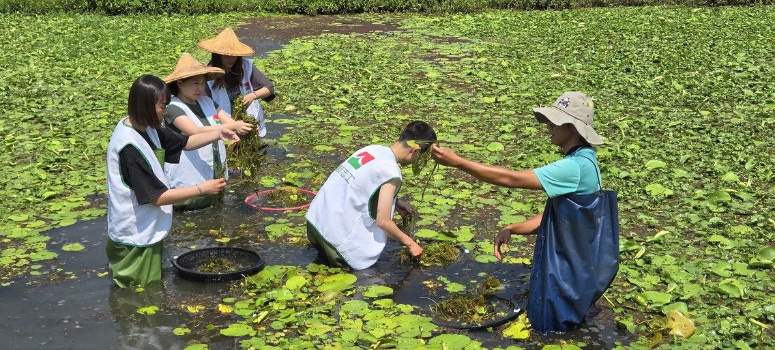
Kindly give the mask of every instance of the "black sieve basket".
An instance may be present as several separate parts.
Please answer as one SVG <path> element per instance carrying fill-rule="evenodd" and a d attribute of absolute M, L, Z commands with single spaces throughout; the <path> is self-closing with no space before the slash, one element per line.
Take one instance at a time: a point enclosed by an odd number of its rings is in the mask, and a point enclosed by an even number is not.
<path fill-rule="evenodd" d="M 180 277 L 191 280 L 208 283 L 225 282 L 240 279 L 257 273 L 264 268 L 265 263 L 257 253 L 251 250 L 235 247 L 211 247 L 196 249 L 185 253 L 173 258 L 172 263 Z M 221 259 L 234 264 L 238 267 L 232 271 L 212 272 L 203 272 L 197 268 L 215 259 Z"/>

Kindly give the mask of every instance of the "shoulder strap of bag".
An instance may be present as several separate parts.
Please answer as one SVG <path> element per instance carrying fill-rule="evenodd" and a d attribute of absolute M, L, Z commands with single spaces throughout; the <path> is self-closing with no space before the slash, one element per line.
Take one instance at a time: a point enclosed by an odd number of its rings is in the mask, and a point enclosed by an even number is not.
<path fill-rule="evenodd" d="M 586 156 L 580 155 L 579 156 L 588 160 L 592 163 L 595 168 L 597 177 L 598 177 L 598 181 L 600 189 L 601 191 L 602 189 L 602 182 L 600 176 L 600 171 L 596 163 Z"/>

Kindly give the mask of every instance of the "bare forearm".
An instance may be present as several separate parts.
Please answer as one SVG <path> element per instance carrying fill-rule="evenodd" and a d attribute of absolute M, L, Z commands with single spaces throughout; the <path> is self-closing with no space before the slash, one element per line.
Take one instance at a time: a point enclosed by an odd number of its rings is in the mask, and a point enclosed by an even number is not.
<path fill-rule="evenodd" d="M 470 174 L 476 178 L 482 181 L 501 186 L 513 188 L 538 189 L 543 189 L 537 180 L 532 170 L 525 170 L 517 171 L 498 166 L 484 164 L 466 159 L 461 159 L 459 164 L 456 167 Z"/>
<path fill-rule="evenodd" d="M 221 131 L 222 127 L 217 127 L 216 129 L 201 133 L 189 136 L 188 142 L 184 148 L 186 150 L 193 150 L 212 143 L 220 139 Z"/>
<path fill-rule="evenodd" d="M 527 220 L 509 225 L 509 228 L 512 235 L 516 234 L 521 235 L 525 235 L 536 234 L 540 225 L 543 213 L 539 213 L 532 217 Z"/>
<path fill-rule="evenodd" d="M 263 99 L 272 95 L 272 93 L 269 88 L 263 87 L 259 89 L 252 92 L 254 93 L 251 94 L 255 95 L 256 98 Z"/>
<path fill-rule="evenodd" d="M 170 189 L 162 193 L 163 194 L 150 202 L 156 206 L 169 205 L 177 203 L 196 197 L 202 193 L 200 189 L 202 187 L 192 186 L 180 188 Z"/>
<path fill-rule="evenodd" d="M 378 220 L 376 225 L 382 229 L 386 236 L 398 242 L 407 247 L 415 243 L 413 239 L 407 235 L 391 220 Z"/>

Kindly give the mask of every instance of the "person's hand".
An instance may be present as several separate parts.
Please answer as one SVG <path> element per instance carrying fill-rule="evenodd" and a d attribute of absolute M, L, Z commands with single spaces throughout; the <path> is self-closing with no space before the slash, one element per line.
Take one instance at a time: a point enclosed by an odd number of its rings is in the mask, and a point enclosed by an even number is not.
<path fill-rule="evenodd" d="M 240 139 L 235 132 L 227 128 L 223 128 L 225 129 L 221 129 L 221 134 L 220 136 L 221 140 L 234 142 L 238 142 Z"/>
<path fill-rule="evenodd" d="M 229 129 L 233 131 L 238 134 L 243 135 L 249 133 L 255 126 L 252 124 L 247 122 L 241 121 L 236 121 L 234 122 L 229 124 Z"/>
<path fill-rule="evenodd" d="M 204 182 L 199 186 L 204 194 L 208 194 L 212 195 L 216 194 L 220 192 L 225 188 L 226 184 L 225 180 L 222 178 L 218 178 L 216 179 L 211 179 Z"/>
<path fill-rule="evenodd" d="M 257 93 L 254 91 L 255 92 L 251 92 L 245 95 L 244 96 L 243 100 L 243 104 L 248 104 L 252 102 L 257 97 Z"/>
<path fill-rule="evenodd" d="M 408 216 L 414 214 L 415 210 L 414 208 L 407 203 L 401 200 L 397 200 L 396 205 L 396 209 L 399 214 L 403 217 L 404 216 Z"/>
<path fill-rule="evenodd" d="M 456 167 L 462 161 L 462 157 L 458 156 L 452 149 L 445 147 L 440 147 L 434 143 L 431 147 L 432 156 L 434 160 L 438 163 L 442 165 Z"/>
<path fill-rule="evenodd" d="M 494 253 L 495 257 L 499 260 L 503 260 L 503 254 L 501 248 L 508 249 L 508 245 L 511 235 L 511 230 L 509 226 L 507 226 L 500 231 L 496 236 L 494 240 Z"/>
<path fill-rule="evenodd" d="M 423 252 L 423 248 L 418 244 L 415 242 L 410 243 L 407 247 L 411 256 L 411 259 L 416 262 L 419 262 L 419 260 Z"/>

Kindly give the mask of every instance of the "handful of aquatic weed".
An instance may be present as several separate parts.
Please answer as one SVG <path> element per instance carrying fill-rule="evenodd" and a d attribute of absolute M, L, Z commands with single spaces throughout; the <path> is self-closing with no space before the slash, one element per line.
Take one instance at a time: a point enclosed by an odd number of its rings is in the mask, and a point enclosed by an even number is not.
<path fill-rule="evenodd" d="M 432 153 L 430 149 L 433 143 L 438 144 L 438 140 L 434 141 L 422 140 L 407 140 L 406 143 L 411 147 L 419 147 L 427 145 L 428 149 L 423 153 L 420 154 L 418 160 L 412 164 L 412 171 L 415 176 L 418 176 L 426 166 L 431 158 Z M 421 194 L 421 199 L 423 199 L 425 191 L 430 183 L 433 181 L 433 177 L 437 168 L 439 163 L 433 162 L 435 164 L 426 178 L 424 182 L 422 180 L 423 186 Z"/>
<path fill-rule="evenodd" d="M 456 261 L 461 253 L 461 249 L 453 242 L 443 241 L 432 241 L 428 244 L 423 243 L 423 253 L 420 259 L 420 265 L 426 267 L 430 267 L 434 266 L 438 267 L 442 266 L 446 266 Z M 401 254 L 401 262 L 404 263 L 412 261 L 411 257 L 408 250 L 404 249 Z"/>
<path fill-rule="evenodd" d="M 258 171 L 266 157 L 266 150 L 262 141 L 258 134 L 258 129 L 254 128 L 247 134 L 241 137 L 241 141 L 230 145 L 229 147 L 230 163 L 237 169 L 242 170 L 244 178 L 249 181 L 258 182 Z M 243 95 L 239 95 L 232 101 L 233 111 L 232 118 L 236 121 L 244 121 L 256 125 L 257 121 L 254 117 L 246 113 L 249 104 L 243 104 Z"/>

